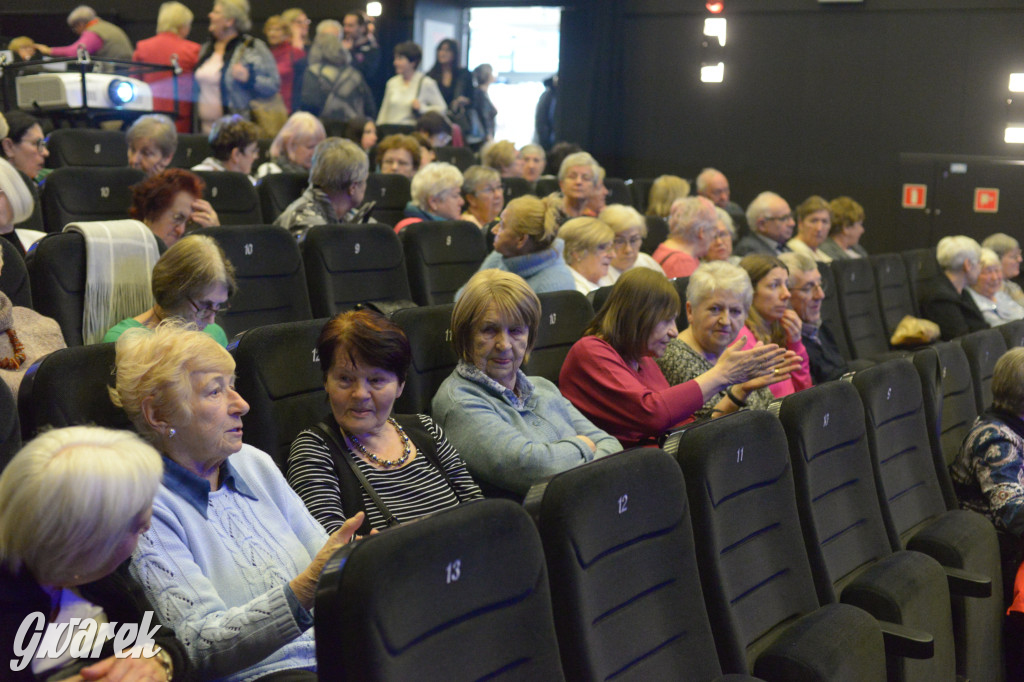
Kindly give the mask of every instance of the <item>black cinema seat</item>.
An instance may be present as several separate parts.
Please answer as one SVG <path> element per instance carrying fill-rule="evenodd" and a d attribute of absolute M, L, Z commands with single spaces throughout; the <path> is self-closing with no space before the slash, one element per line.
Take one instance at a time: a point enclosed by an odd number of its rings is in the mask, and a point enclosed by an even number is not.
<path fill-rule="evenodd" d="M 131 205 L 131 187 L 144 179 L 142 171 L 126 167 L 95 167 L 91 168 L 71 167 L 58 168 L 48 175 L 41 195 L 43 219 L 48 232 L 61 232 L 68 223 L 84 221 L 120 220 L 128 218 Z"/>
<path fill-rule="evenodd" d="M 643 240 L 641 247 L 641 251 L 650 255 L 656 250 L 659 245 L 667 239 L 668 235 L 668 225 L 666 220 L 662 218 L 654 216 L 646 216 L 645 219 L 647 231 L 647 235 Z"/>
<path fill-rule="evenodd" d="M 258 195 L 249 177 L 243 173 L 228 171 L 194 171 L 206 184 L 203 198 L 207 200 L 217 213 L 221 225 L 255 225 L 264 223 Z"/>
<path fill-rule="evenodd" d="M 977 410 L 979 414 L 991 407 L 992 401 L 991 383 L 995 364 L 1006 351 L 1007 347 L 1002 333 L 995 329 L 984 329 L 964 335 L 955 340 L 963 349 L 966 355 L 971 372 Z"/>
<path fill-rule="evenodd" d="M 2 269 L 0 269 L 0 291 L 8 296 L 14 306 L 32 308 L 32 300 L 31 287 L 27 267 L 25 261 L 12 242 L 4 238 L 0 238 L 0 251 L 2 251 L 3 261 Z"/>
<path fill-rule="evenodd" d="M 404 208 L 411 198 L 409 178 L 398 174 L 370 173 L 368 177 L 364 201 L 375 201 L 375 206 L 372 212 L 372 217 L 379 222 L 392 226 L 404 219 Z"/>
<path fill-rule="evenodd" d="M 212 155 L 212 149 L 207 135 L 194 133 L 178 133 L 178 144 L 170 165 L 177 168 L 190 169 Z"/>
<path fill-rule="evenodd" d="M 18 173 L 24 183 L 29 190 L 32 196 L 33 208 L 31 214 L 23 221 L 14 225 L 15 229 L 29 229 L 39 231 L 45 231 L 46 229 L 42 212 L 42 205 L 39 188 L 34 181 L 19 169 Z"/>
<path fill-rule="evenodd" d="M 449 163 L 457 167 L 460 171 L 464 172 L 476 162 L 475 154 L 471 148 L 465 147 L 441 146 L 434 149 L 436 157 L 436 161 Z"/>
<path fill-rule="evenodd" d="M 48 138 L 47 147 L 49 154 L 46 164 L 48 168 L 74 167 L 125 167 L 127 163 L 127 146 L 125 134 L 119 131 L 84 128 L 60 128 L 52 131 Z"/>
<path fill-rule="evenodd" d="M 528 375 L 539 375 L 557 384 L 561 367 L 570 348 L 582 335 L 593 316 L 593 310 L 584 296 L 575 290 L 540 293 L 538 296 L 541 302 L 541 316 L 537 336 L 528 361 L 523 369 Z"/>
<path fill-rule="evenodd" d="M 823 324 L 827 325 L 832 333 L 841 354 L 848 363 L 854 359 L 840 311 L 834 274 L 831 264 L 817 263 L 818 269 L 822 277 L 822 284 L 825 294 L 821 307 L 821 315 Z"/>
<path fill-rule="evenodd" d="M 261 179 L 257 188 L 263 220 L 268 223 L 273 223 L 282 212 L 304 192 L 309 183 L 309 173 L 299 173 L 289 172 L 285 173 L 268 174 Z"/>
<path fill-rule="evenodd" d="M 535 192 L 536 196 L 543 198 L 555 192 L 560 192 L 560 186 L 557 178 L 547 177 L 540 177 L 535 184 Z"/>
<path fill-rule="evenodd" d="M 501 178 L 505 204 L 512 200 L 525 195 L 531 194 L 532 190 L 531 183 L 524 179 L 519 177 L 509 177 L 505 178 Z"/>
<path fill-rule="evenodd" d="M 457 220 L 420 222 L 408 225 L 399 234 L 405 256 L 408 278 L 413 300 L 420 305 L 434 305 L 452 302 L 456 293 L 478 269 L 487 254 L 485 239 L 479 227 L 470 222 Z"/>
<path fill-rule="evenodd" d="M 606 204 L 621 204 L 633 207 L 633 197 L 629 187 L 624 179 L 607 177 L 606 176 L 604 184 L 609 193 L 606 198 Z"/>
<path fill-rule="evenodd" d="M 995 327 L 1003 336 L 1007 349 L 1011 348 L 1024 346 L 1024 320 L 1015 320 L 1017 321 L 1008 322 Z"/>
<path fill-rule="evenodd" d="M 35 294 L 34 309 L 41 314 L 54 319 L 59 324 L 67 346 L 81 346 L 83 342 L 83 322 L 86 272 L 85 236 L 77 232 L 62 232 L 48 235 L 38 242 L 28 263 L 28 272 L 32 290 Z"/>
<path fill-rule="evenodd" d="M 406 334 L 411 345 L 412 359 L 403 393 L 396 399 L 394 411 L 401 414 L 430 413 L 432 399 L 443 381 L 454 369 L 458 360 L 451 343 L 450 321 L 454 304 L 401 309 L 395 312 L 391 318 Z"/>
<path fill-rule="evenodd" d="M 643 214 L 645 213 L 648 205 L 650 190 L 655 178 L 634 178 L 627 181 L 632 195 L 632 205 Z"/>
<path fill-rule="evenodd" d="M 5 382 L 0 381 L 0 473 L 20 449 L 22 444 L 20 423 L 15 396 Z"/>
<path fill-rule="evenodd" d="M 889 336 L 886 332 L 880 312 L 872 265 L 867 259 L 836 260 L 831 264 L 836 286 L 835 293 L 852 354 L 856 359 L 869 358 L 884 355 L 889 352 Z"/>
<path fill-rule="evenodd" d="M 886 336 L 889 339 L 904 316 L 918 316 L 916 300 L 912 297 L 904 262 L 899 254 L 878 254 L 869 257 L 875 276 L 878 305 L 881 312 L 883 325 Z"/>

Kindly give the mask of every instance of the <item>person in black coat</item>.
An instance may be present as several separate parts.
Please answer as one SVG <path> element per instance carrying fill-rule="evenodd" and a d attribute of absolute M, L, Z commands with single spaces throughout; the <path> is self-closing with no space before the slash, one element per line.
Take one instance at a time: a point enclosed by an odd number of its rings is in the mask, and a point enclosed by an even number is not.
<path fill-rule="evenodd" d="M 802 339 L 808 355 L 812 380 L 815 385 L 840 378 L 851 369 L 841 354 L 832 331 L 821 318 L 821 309 L 826 293 L 822 285 L 822 277 L 815 261 L 805 254 L 790 252 L 778 256 L 789 268 L 788 286 L 791 296 L 789 304 L 802 321 Z"/>
<path fill-rule="evenodd" d="M 937 323 L 940 328 L 942 340 L 948 341 L 971 332 L 990 328 L 966 288 L 977 283 L 981 268 L 980 263 L 981 247 L 974 239 L 961 235 L 945 237 L 938 242 L 936 256 L 942 273 L 930 282 L 922 284 L 919 294 L 920 309 L 922 316 Z"/>

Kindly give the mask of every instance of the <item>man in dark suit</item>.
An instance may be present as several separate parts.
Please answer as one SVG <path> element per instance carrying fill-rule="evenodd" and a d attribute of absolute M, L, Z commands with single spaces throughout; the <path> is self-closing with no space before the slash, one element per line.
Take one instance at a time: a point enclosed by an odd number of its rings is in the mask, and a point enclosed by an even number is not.
<path fill-rule="evenodd" d="M 789 251 L 786 242 L 792 237 L 795 223 L 789 204 L 778 194 L 766 191 L 761 193 L 752 201 L 747 210 L 746 215 L 751 232 L 741 239 L 734 249 L 734 254 L 741 257 L 753 253 L 776 256 Z"/>

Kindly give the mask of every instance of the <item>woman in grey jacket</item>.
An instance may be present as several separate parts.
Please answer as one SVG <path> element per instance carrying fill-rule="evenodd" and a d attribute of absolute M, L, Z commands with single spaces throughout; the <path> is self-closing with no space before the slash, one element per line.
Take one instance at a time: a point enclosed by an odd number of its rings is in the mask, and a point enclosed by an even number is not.
<path fill-rule="evenodd" d="M 318 35 L 310 51 L 307 70 L 302 81 L 301 102 L 302 108 L 325 120 L 339 120 L 346 121 L 359 116 L 376 118 L 377 108 L 373 95 L 361 73 L 350 64 L 350 55 L 343 46 L 340 38 L 330 33 Z"/>

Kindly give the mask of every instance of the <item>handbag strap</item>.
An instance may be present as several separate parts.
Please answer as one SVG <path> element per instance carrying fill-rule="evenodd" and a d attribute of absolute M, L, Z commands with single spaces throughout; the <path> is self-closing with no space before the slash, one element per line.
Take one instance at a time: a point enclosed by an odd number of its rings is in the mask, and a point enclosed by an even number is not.
<path fill-rule="evenodd" d="M 416 416 L 404 416 L 392 415 L 408 433 L 420 433 L 422 436 L 417 444 L 418 450 L 426 459 L 440 474 L 448 485 L 460 505 L 463 501 L 458 490 L 440 461 L 435 447 L 435 443 L 432 435 L 424 429 Z"/>

